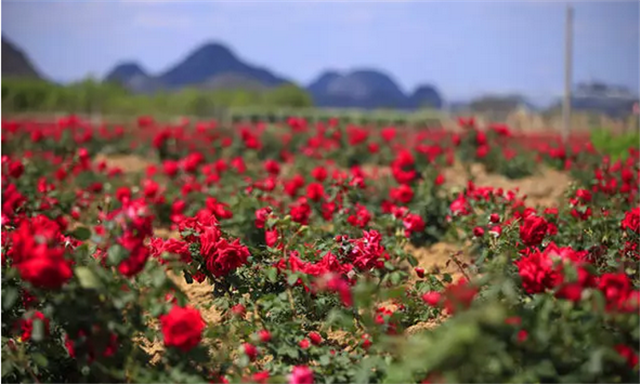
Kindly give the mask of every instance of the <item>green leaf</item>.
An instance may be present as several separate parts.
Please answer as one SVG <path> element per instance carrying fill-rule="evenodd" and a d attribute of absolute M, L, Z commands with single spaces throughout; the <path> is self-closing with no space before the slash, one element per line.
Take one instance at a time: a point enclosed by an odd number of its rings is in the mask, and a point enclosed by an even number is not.
<path fill-rule="evenodd" d="M 152 283 L 154 287 L 158 288 L 162 286 L 165 282 L 167 278 L 167 277 L 163 269 L 158 269 L 156 270 L 155 270 L 152 276 Z"/>
<path fill-rule="evenodd" d="M 14 367 L 13 363 L 9 360 L 3 360 L 1 364 L 1 376 L 4 377 L 12 373 L 14 368 Z"/>
<path fill-rule="evenodd" d="M 152 317 L 157 317 L 163 313 L 164 309 L 164 305 L 161 303 L 156 303 L 151 306 L 150 313 Z"/>
<path fill-rule="evenodd" d="M 13 307 L 20 295 L 18 289 L 12 287 L 2 288 L 2 307 L 4 311 L 8 310 Z"/>
<path fill-rule="evenodd" d="M 418 262 L 416 258 L 411 255 L 408 255 L 407 258 L 408 261 L 412 267 L 414 267 L 418 265 Z"/>
<path fill-rule="evenodd" d="M 43 354 L 39 353 L 33 353 L 31 357 L 32 357 L 33 361 L 39 366 L 45 368 L 48 366 L 48 361 L 46 357 Z"/>
<path fill-rule="evenodd" d="M 601 348 L 594 350 L 591 354 L 588 364 L 588 371 L 593 374 L 596 375 L 601 372 L 602 372 L 603 364 L 604 349 Z"/>
<path fill-rule="evenodd" d="M 330 364 L 330 359 L 328 355 L 322 355 L 321 357 L 320 355 L 319 361 L 320 365 L 326 366 Z"/>
<path fill-rule="evenodd" d="M 192 275 L 189 272 L 185 271 L 184 272 L 184 277 L 187 284 L 191 284 L 193 283 L 193 279 Z"/>
<path fill-rule="evenodd" d="M 82 287 L 88 289 L 95 289 L 100 287 L 101 283 L 98 278 L 88 267 L 84 267 L 80 266 L 75 269 L 75 273 Z"/>
<path fill-rule="evenodd" d="M 277 269 L 272 267 L 267 269 L 267 278 L 271 283 L 275 283 L 277 280 Z"/>
<path fill-rule="evenodd" d="M 36 342 L 43 341 L 44 337 L 45 330 L 43 321 L 37 318 L 33 320 L 33 326 L 31 338 Z"/>
<path fill-rule="evenodd" d="M 287 281 L 288 285 L 292 286 L 298 281 L 299 277 L 297 274 L 293 273 L 287 277 Z"/>
<path fill-rule="evenodd" d="M 289 356 L 294 359 L 298 359 L 299 357 L 299 353 L 298 349 L 294 348 L 289 348 L 291 349 L 287 349 L 287 351 L 286 351 Z"/>
<path fill-rule="evenodd" d="M 111 246 L 108 251 L 107 259 L 111 265 L 116 266 L 120 264 L 124 259 L 126 255 L 125 249 L 121 246 L 117 244 Z"/>
<path fill-rule="evenodd" d="M 77 227 L 70 235 L 79 240 L 84 241 L 88 240 L 91 236 L 91 230 L 85 227 Z"/>
<path fill-rule="evenodd" d="M 242 353 L 238 360 L 238 366 L 242 367 L 246 367 L 248 366 L 250 362 L 249 358 L 246 354 Z"/>

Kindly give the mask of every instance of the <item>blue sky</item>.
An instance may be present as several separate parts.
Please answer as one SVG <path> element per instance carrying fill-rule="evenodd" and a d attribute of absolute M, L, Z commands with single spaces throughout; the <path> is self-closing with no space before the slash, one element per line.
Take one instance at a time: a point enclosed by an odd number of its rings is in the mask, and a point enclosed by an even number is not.
<path fill-rule="evenodd" d="M 54 1 L 2 0 L 2 33 L 23 48 L 42 73 L 58 81 L 75 80 L 91 74 L 102 78 L 118 61 L 135 60 L 151 73 L 162 72 L 204 41 L 225 42 L 242 59 L 267 68 L 306 85 L 326 69 L 379 68 L 390 74 L 406 92 L 423 83 L 435 84 L 447 99 L 462 99 L 485 93 L 521 92 L 538 101 L 544 101 L 561 94 L 563 87 L 563 58 L 565 1 L 357 1 L 185 1 Z M 640 53 L 639 6 L 637 1 L 607 1 L 573 1 L 575 13 L 574 82 L 595 79 L 629 87 L 637 94 L 640 80 Z"/>

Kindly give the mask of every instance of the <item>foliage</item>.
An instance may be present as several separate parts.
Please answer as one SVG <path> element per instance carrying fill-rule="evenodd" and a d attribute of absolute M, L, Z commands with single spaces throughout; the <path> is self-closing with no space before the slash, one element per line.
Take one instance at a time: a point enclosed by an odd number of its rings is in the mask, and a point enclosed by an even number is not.
<path fill-rule="evenodd" d="M 2 121 L 2 379 L 6 382 L 308 382 L 637 382 L 640 327 L 638 152 L 631 150 L 627 161 L 605 161 L 590 143 L 578 139 L 562 147 L 558 138 L 520 137 L 502 125 L 483 129 L 465 119 L 463 133 L 388 127 L 379 131 L 331 120 L 317 125 L 292 117 L 283 127 L 260 123 L 225 126 L 211 121 L 183 121 L 170 125 L 157 123 L 152 116 L 140 116 L 135 124 L 95 126 L 72 115 L 56 121 Z M 556 207 L 532 207 L 518 192 L 468 183 L 461 189 L 450 189 L 444 174 L 458 159 L 469 164 L 480 161 L 488 168 L 515 178 L 535 171 L 541 163 L 570 169 L 576 180 Z M 455 273 L 424 269 L 411 250 L 444 240 L 464 246 L 467 256 L 451 255 Z M 102 157 L 107 150 L 112 154 L 138 153 L 120 168 Z M 516 161 L 505 167 L 510 151 L 516 151 Z M 146 164 L 135 168 L 133 158 Z"/>
<path fill-rule="evenodd" d="M 122 115 L 149 114 L 182 115 L 202 116 L 211 115 L 219 108 L 258 106 L 281 107 L 309 107 L 313 105 L 310 96 L 303 90 L 293 85 L 285 85 L 261 91 L 235 89 L 227 90 L 204 90 L 189 88 L 173 92 L 159 92 L 152 95 L 142 95 L 132 94 L 116 83 L 101 83 L 91 79 L 64 86 L 38 80 L 8 79 L 2 83 L 3 112 L 36 112 L 97 113 Z"/>
<path fill-rule="evenodd" d="M 618 135 L 612 134 L 609 130 L 603 129 L 598 129 L 591 132 L 591 139 L 596 149 L 602 153 L 610 156 L 614 160 L 627 158 L 629 154 L 628 149 L 631 148 L 638 148 L 640 145 L 640 131 L 637 130 Z"/>

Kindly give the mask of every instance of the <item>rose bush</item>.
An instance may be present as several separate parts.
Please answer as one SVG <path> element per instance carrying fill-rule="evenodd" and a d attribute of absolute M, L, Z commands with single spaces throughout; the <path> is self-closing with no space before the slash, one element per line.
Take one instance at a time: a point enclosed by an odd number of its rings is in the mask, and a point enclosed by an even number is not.
<path fill-rule="evenodd" d="M 58 121 L 2 121 L 2 379 L 7 382 L 292 382 L 500 382 L 507 381 L 638 382 L 639 260 L 638 151 L 613 163 L 580 137 L 563 146 L 556 138 L 517 135 L 501 124 L 483 129 L 470 120 L 461 120 L 462 133 L 389 127 L 379 131 L 334 121 L 313 123 L 293 118 L 283 125 L 249 124 L 226 126 L 209 122 L 158 123 L 146 117 L 131 126 L 95 126 L 72 115 Z M 536 173 L 538 163 L 567 170 L 574 180 L 556 206 L 534 207 L 517 191 L 477 185 L 471 180 L 461 189 L 448 186 L 444 171 L 455 163 L 482 163 L 486 169 L 514 178 Z M 419 266 L 414 250 L 441 241 L 456 243 L 465 248 L 465 256 L 451 255 L 455 276 Z M 131 157 L 118 169 L 116 155 Z"/>

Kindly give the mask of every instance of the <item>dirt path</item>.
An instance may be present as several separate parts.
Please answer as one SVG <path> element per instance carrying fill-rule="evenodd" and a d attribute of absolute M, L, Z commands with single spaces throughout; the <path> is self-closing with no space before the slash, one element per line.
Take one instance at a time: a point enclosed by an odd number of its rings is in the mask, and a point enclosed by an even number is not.
<path fill-rule="evenodd" d="M 507 178 L 501 175 L 487 173 L 481 164 L 473 164 L 471 167 L 471 173 L 475 180 L 476 186 L 487 186 L 509 190 L 518 189 L 521 195 L 527 195 L 526 203 L 532 206 L 556 206 L 571 183 L 571 179 L 568 174 L 544 166 L 540 166 L 538 173 L 524 178 L 513 180 Z M 462 188 L 466 186 L 469 179 L 466 172 L 461 164 L 458 163 L 453 166 L 444 170 L 445 182 L 445 186 Z"/>

